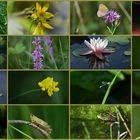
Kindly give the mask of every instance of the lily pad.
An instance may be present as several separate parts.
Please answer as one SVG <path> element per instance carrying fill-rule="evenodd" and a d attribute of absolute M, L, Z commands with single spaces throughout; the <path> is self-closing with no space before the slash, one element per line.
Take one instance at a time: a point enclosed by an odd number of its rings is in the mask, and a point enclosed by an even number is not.
<path fill-rule="evenodd" d="M 77 57 L 81 57 L 80 54 L 85 52 L 88 51 L 88 48 L 79 48 L 75 49 L 72 53 L 73 55 Z"/>
<path fill-rule="evenodd" d="M 129 56 L 131 55 L 131 52 L 130 51 L 126 51 L 125 50 L 124 55 Z"/>
<path fill-rule="evenodd" d="M 118 36 L 114 37 L 113 35 L 113 37 L 109 36 L 110 37 L 106 37 L 104 38 L 108 40 L 108 41 L 120 44 L 126 44 L 130 42 L 130 40 L 129 42 L 130 37 L 126 37 L 122 36 L 124 37 Z"/>

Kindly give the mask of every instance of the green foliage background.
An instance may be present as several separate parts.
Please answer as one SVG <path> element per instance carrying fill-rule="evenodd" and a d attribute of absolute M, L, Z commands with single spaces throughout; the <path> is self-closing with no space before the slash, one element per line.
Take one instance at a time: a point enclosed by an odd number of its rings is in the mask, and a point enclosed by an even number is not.
<path fill-rule="evenodd" d="M 7 34 L 7 2 L 5 1 L 0 1 L 0 34 Z"/>
<path fill-rule="evenodd" d="M 71 138 L 75 138 L 82 139 L 80 138 L 86 139 L 90 137 L 90 138 L 94 139 L 98 138 L 99 139 L 106 139 L 110 138 L 109 129 L 109 124 L 105 122 L 103 122 L 97 118 L 97 114 L 98 115 L 101 113 L 116 113 L 114 106 L 110 106 L 104 105 L 105 106 L 99 105 L 84 105 L 82 106 L 71 106 L 70 116 L 71 120 L 71 124 L 70 122 L 71 128 Z M 130 121 L 130 113 L 131 108 L 132 107 L 124 105 L 126 106 L 118 106 L 127 117 Z M 121 126 L 121 132 L 123 132 L 125 130 L 124 126 Z M 86 132 L 85 133 L 85 128 L 86 126 L 87 129 L 89 134 L 88 136 Z M 82 126 L 83 121 L 85 124 L 85 127 Z M 114 131 L 114 136 L 116 132 L 117 134 L 117 131 Z M 129 121 L 129 125 L 128 123 L 129 127 L 131 123 Z"/>

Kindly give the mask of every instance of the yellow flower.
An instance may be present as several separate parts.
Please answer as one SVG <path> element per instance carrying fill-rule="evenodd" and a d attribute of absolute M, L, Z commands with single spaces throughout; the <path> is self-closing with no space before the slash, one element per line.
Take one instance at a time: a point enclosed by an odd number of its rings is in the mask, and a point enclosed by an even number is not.
<path fill-rule="evenodd" d="M 57 87 L 56 87 L 58 84 L 58 82 L 53 81 L 53 78 L 51 77 L 47 77 L 47 78 L 38 83 L 38 84 L 41 88 L 42 92 L 43 91 L 47 90 L 49 96 L 52 96 L 53 94 L 53 92 L 59 92 L 60 89 Z"/>
<path fill-rule="evenodd" d="M 48 3 L 42 7 L 41 6 L 39 3 L 36 3 L 36 7 L 34 12 L 31 16 L 32 19 L 37 22 L 37 25 L 33 33 L 33 35 L 44 35 L 44 30 L 45 28 L 49 29 L 53 29 L 53 27 L 48 23 L 48 19 L 49 20 L 54 17 L 54 14 L 53 14 L 49 12 L 47 12 L 48 8 L 49 8 L 49 4 Z"/>

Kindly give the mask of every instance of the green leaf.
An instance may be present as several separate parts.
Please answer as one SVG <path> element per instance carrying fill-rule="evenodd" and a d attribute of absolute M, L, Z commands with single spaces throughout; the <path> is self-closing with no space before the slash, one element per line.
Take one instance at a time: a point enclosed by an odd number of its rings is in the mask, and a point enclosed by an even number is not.
<path fill-rule="evenodd" d="M 116 76 L 120 79 L 122 80 L 126 79 L 125 78 L 124 74 L 121 72 Z M 118 73 L 118 70 L 110 70 L 109 72 L 115 75 Z"/>
<path fill-rule="evenodd" d="M 24 50 L 26 49 L 25 46 L 24 47 L 22 43 L 18 43 L 15 48 L 13 47 L 8 48 L 8 53 L 13 55 L 20 54 L 26 51 Z"/>
<path fill-rule="evenodd" d="M 105 37 L 105 39 L 106 39 L 110 42 L 122 44 L 126 44 L 130 42 L 130 37 L 126 37 L 122 36 L 124 37 L 120 36 L 114 36 L 116 37 L 112 36 L 108 36 L 110 37 Z"/>
<path fill-rule="evenodd" d="M 0 55 L 0 65 L 3 64 L 4 60 L 3 56 Z"/>
<path fill-rule="evenodd" d="M 73 55 L 77 57 L 81 57 L 80 54 L 85 52 L 88 51 L 88 48 L 77 48 L 79 49 L 75 49 L 72 53 Z"/>

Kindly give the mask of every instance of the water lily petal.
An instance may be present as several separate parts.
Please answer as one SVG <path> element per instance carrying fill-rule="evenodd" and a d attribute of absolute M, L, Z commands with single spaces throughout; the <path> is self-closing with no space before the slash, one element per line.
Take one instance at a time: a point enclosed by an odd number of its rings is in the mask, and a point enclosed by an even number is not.
<path fill-rule="evenodd" d="M 102 52 L 100 51 L 96 51 L 95 54 L 98 58 L 102 60 L 104 58 Z"/>
<path fill-rule="evenodd" d="M 108 40 L 106 38 L 104 41 L 104 49 L 108 44 Z"/>
<path fill-rule="evenodd" d="M 91 45 L 88 41 L 84 40 L 84 42 L 88 48 L 89 47 L 91 49 L 92 49 Z"/>
<path fill-rule="evenodd" d="M 95 43 L 98 44 L 99 40 L 100 42 L 100 37 L 97 38 Z"/>
<path fill-rule="evenodd" d="M 86 53 L 82 53 L 80 54 L 81 56 L 88 55 L 94 53 L 91 49 L 90 51 L 84 52 Z"/>

